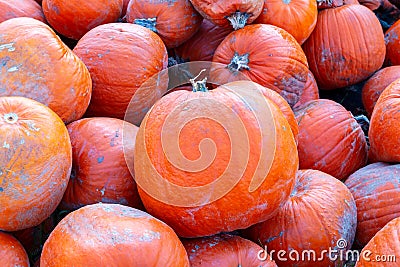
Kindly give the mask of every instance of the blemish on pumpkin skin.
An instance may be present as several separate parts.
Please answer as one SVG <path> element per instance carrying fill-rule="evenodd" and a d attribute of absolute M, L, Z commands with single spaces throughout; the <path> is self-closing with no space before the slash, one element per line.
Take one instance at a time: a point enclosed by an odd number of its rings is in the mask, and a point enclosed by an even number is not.
<path fill-rule="evenodd" d="M 8 52 L 11 52 L 15 51 L 14 42 L 9 43 L 0 45 L 0 52 L 5 49 L 8 49 Z"/>
<path fill-rule="evenodd" d="M 0 189 L 0 193 L 4 191 L 4 190 L 1 186 Z"/>
<path fill-rule="evenodd" d="M 102 163 L 104 160 L 104 156 L 100 156 L 102 157 L 98 157 L 97 160 L 98 163 Z"/>

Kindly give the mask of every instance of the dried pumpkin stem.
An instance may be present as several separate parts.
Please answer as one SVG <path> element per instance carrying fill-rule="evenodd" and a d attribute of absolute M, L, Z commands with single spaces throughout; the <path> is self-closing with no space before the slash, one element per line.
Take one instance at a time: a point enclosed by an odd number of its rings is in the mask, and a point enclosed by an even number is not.
<path fill-rule="evenodd" d="M 366 138 L 368 144 L 369 144 L 368 131 L 369 133 L 370 122 L 368 118 L 364 115 L 356 115 L 358 116 L 353 116 L 354 118 L 360 126 L 363 131 Z"/>
<path fill-rule="evenodd" d="M 239 55 L 236 51 L 231 61 L 228 65 L 228 69 L 234 72 L 235 72 L 239 71 L 243 69 L 250 70 L 250 67 L 248 66 L 249 60 L 249 55 L 248 53 L 241 55 Z"/>
<path fill-rule="evenodd" d="M 156 25 L 157 24 L 156 19 L 156 18 L 148 18 L 144 19 L 136 19 L 134 20 L 134 24 L 136 24 L 147 28 L 156 33 L 157 33 Z"/>
<path fill-rule="evenodd" d="M 235 30 L 241 29 L 242 28 L 246 25 L 247 21 L 250 16 L 250 14 L 245 12 L 243 13 L 239 11 L 236 11 L 236 12 L 227 17 L 226 17 L 229 21 L 234 29 Z"/>
<path fill-rule="evenodd" d="M 206 69 L 202 69 L 199 74 L 195 77 L 189 80 L 192 85 L 193 91 L 194 92 L 202 91 L 203 92 L 207 92 L 208 90 L 206 86 L 207 78 L 206 76 L 203 80 L 197 81 L 196 81 L 205 70 L 206 72 Z"/>

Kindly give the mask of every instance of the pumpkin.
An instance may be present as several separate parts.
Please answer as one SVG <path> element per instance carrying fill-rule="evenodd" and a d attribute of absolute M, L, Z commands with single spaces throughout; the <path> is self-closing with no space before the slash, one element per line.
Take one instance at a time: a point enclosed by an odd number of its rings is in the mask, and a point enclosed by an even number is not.
<path fill-rule="evenodd" d="M 138 112 L 135 124 L 139 124 L 145 113 L 148 109 L 166 90 L 168 83 L 168 79 L 158 73 L 167 67 L 168 61 L 167 50 L 161 39 L 153 32 L 146 28 L 138 25 L 125 23 L 109 23 L 111 24 L 101 25 L 90 31 L 78 42 L 73 51 L 81 58 L 88 68 L 93 81 L 93 92 L 91 101 L 86 116 L 89 117 L 110 117 L 123 119 L 127 108 L 133 96 L 136 94 L 141 96 L 136 106 Z M 149 83 L 144 84 L 146 80 L 154 76 L 159 83 L 159 86 Z"/>
<path fill-rule="evenodd" d="M 193 239 L 187 239 L 182 241 L 188 255 L 191 267 L 208 266 L 247 266 L 270 267 L 275 267 L 277 266 L 274 261 L 270 260 L 270 256 L 265 252 L 264 253 L 263 248 L 249 240 L 230 234 L 222 234 L 213 236 Z"/>
<path fill-rule="evenodd" d="M 211 76 L 215 80 L 221 80 L 225 82 L 241 79 L 238 74 L 241 73 L 253 81 L 263 86 L 271 89 L 279 93 L 292 106 L 298 102 L 300 96 L 303 92 L 309 71 L 306 57 L 297 41 L 288 33 L 284 30 L 272 25 L 260 24 L 249 25 L 228 35 L 218 47 L 214 55 L 213 62 L 220 63 L 212 68 Z"/>
<path fill-rule="evenodd" d="M 123 5 L 123 0 L 88 0 L 84 1 L 76 0 L 70 0 L 66 1 L 62 0 L 43 0 L 42 6 L 45 17 L 51 26 L 59 33 L 71 39 L 79 40 L 85 33 L 99 25 L 116 22 L 122 13 Z"/>
<path fill-rule="evenodd" d="M 253 226 L 245 231 L 245 235 L 255 242 L 261 242 L 268 250 L 277 252 L 281 250 L 286 253 L 272 253 L 272 257 L 280 267 L 293 266 L 303 267 L 313 266 L 317 267 L 340 266 L 341 260 L 338 253 L 332 253 L 332 259 L 327 252 L 333 249 L 344 252 L 351 248 L 356 230 L 357 216 L 355 202 L 350 192 L 344 184 L 328 174 L 315 170 L 298 170 L 297 175 L 297 183 L 288 200 L 273 218 Z M 305 251 L 313 251 L 315 255 L 309 254 L 304 254 Z"/>
<path fill-rule="evenodd" d="M 140 196 L 147 211 L 168 224 L 182 237 L 198 237 L 245 228 L 271 217 L 276 210 L 287 198 L 293 186 L 298 163 L 296 144 L 289 124 L 275 103 L 264 96 L 258 87 L 251 84 L 242 87 L 232 86 L 228 83 L 213 90 L 192 92 L 180 90 L 166 95 L 156 103 L 146 115 L 137 134 L 134 158 L 134 170 Z M 203 87 L 195 83 L 198 89 Z"/>
<path fill-rule="evenodd" d="M 256 20 L 255 23 L 272 24 L 285 30 L 293 36 L 297 40 L 299 44 L 303 44 L 307 38 L 308 38 L 315 27 L 317 20 L 317 16 L 318 12 L 317 7 L 317 0 L 264 0 L 264 5 L 263 10 L 260 15 Z"/>
<path fill-rule="evenodd" d="M 308 102 L 295 111 L 296 118 L 299 126 L 298 144 L 299 160 L 301 169 L 314 169 L 322 171 L 335 177 L 341 180 L 346 178 L 355 171 L 364 166 L 367 162 L 367 145 L 365 136 L 362 129 L 349 111 L 339 104 L 333 101 L 325 99 L 321 99 Z"/>
<path fill-rule="evenodd" d="M 205 19 L 209 20 L 216 25 L 227 28 L 233 28 L 235 30 L 242 28 L 247 24 L 252 23 L 260 14 L 262 10 L 263 6 L 263 0 L 228 0 L 217 1 L 205 0 L 190 0 L 194 7 Z"/>
<path fill-rule="evenodd" d="M 28 267 L 30 266 L 28 256 L 25 250 L 21 244 L 11 235 L 0 231 L 0 266 L 11 266 Z"/>
<path fill-rule="evenodd" d="M 400 126 L 400 112 L 399 114 L 400 106 L 400 79 L 397 79 L 388 86 L 381 94 L 376 104 L 371 117 L 369 132 L 368 134 L 370 143 L 370 154 L 374 161 L 391 162 L 400 162 L 400 135 L 398 130 Z"/>
<path fill-rule="evenodd" d="M 399 39 L 400 33 L 400 20 L 399 20 L 391 26 L 386 32 L 385 34 L 386 52 L 386 59 L 387 65 L 400 65 L 400 37 Z"/>
<path fill-rule="evenodd" d="M 319 11 L 317 24 L 314 30 L 303 46 L 304 51 L 307 57 L 310 68 L 314 75 L 320 89 L 335 89 L 355 84 L 367 78 L 380 68 L 383 64 L 385 56 L 385 46 L 383 32 L 379 22 L 374 13 L 366 7 L 358 4 L 354 5 L 345 5 L 335 8 L 330 8 Z"/>
<path fill-rule="evenodd" d="M 3 151 L 0 155 L 0 230 L 14 231 L 36 226 L 50 216 L 60 202 L 66 188 L 71 170 L 72 162 L 72 150 L 67 130 L 61 119 L 51 109 L 36 101 L 22 97 L 0 97 L 0 141 Z"/>
<path fill-rule="evenodd" d="M 140 201 L 135 182 L 128 167 L 124 153 L 133 153 L 134 147 L 134 142 L 131 143 L 123 142 L 123 138 L 127 138 L 130 140 L 135 140 L 138 127 L 118 119 L 110 118 L 86 118 L 71 123 L 67 127 L 71 139 L 73 158 L 73 164 L 70 180 L 61 204 L 62 209 L 76 209 L 86 205 L 100 202 L 105 203 L 111 203 L 127 205 L 134 207 L 141 207 Z"/>
<path fill-rule="evenodd" d="M 153 1 L 131 0 L 128 5 L 126 17 L 127 22 L 134 23 L 148 28 L 158 34 L 164 42 L 167 48 L 173 48 L 180 45 L 194 35 L 200 27 L 203 18 L 201 16 L 193 7 L 189 0 L 161 1 Z"/>
<path fill-rule="evenodd" d="M 213 56 L 215 51 L 220 43 L 224 40 L 227 35 L 232 32 L 232 29 L 218 26 L 212 23 L 208 20 L 204 19 L 199 29 L 195 35 L 181 45 L 174 49 L 174 53 L 176 58 L 178 62 L 199 61 L 212 61 Z"/>
<path fill-rule="evenodd" d="M 362 256 L 358 262 L 356 263 L 355 267 L 389 267 L 398 266 L 397 259 L 400 252 L 399 240 L 400 230 L 400 217 L 394 219 L 385 225 L 368 243 L 362 250 L 360 253 Z"/>
<path fill-rule="evenodd" d="M 85 206 L 69 214 L 58 224 L 45 243 L 41 254 L 40 265 L 49 267 L 58 266 L 129 266 L 133 267 L 152 266 L 175 266 L 190 267 L 186 251 L 181 242 L 174 232 L 168 225 L 144 212 L 133 208 L 117 204 L 101 204 Z"/>
<path fill-rule="evenodd" d="M 400 165 L 390 165 L 386 163 L 378 162 L 360 169 L 348 177 L 345 183 L 351 192 L 355 200 L 357 208 L 357 225 L 356 242 L 360 247 L 364 247 L 378 231 L 382 228 L 391 220 L 400 216 L 400 193 Z"/>
<path fill-rule="evenodd" d="M 30 18 L 16 18 L 0 23 L 0 43 L 0 60 L 4 71 L 0 72 L 0 96 L 22 96 L 33 99 L 42 103 L 50 108 L 60 116 L 62 120 L 66 123 L 76 120 L 82 117 L 88 107 L 91 95 L 92 85 L 90 74 L 83 62 L 61 41 L 50 27 L 40 21 Z"/>
<path fill-rule="evenodd" d="M 15 0 L 11 1 L 7 0 L 0 0 L 0 7 L 1 11 L 0 16 L 0 22 L 2 22 L 12 18 L 21 17 L 30 17 L 41 21 L 46 22 L 45 18 L 40 5 L 33 0 Z"/>
<path fill-rule="evenodd" d="M 315 100 L 319 99 L 319 89 L 315 79 L 314 76 L 311 71 L 309 71 L 307 79 L 304 90 L 303 91 L 299 98 L 299 100 L 293 107 L 294 109 L 298 108 L 309 101 Z"/>
<path fill-rule="evenodd" d="M 391 66 L 382 69 L 378 71 L 372 76 L 367 80 L 362 89 L 362 101 L 366 111 L 369 117 L 370 117 L 378 99 L 383 90 L 388 86 L 395 80 L 400 78 L 400 66 Z"/>

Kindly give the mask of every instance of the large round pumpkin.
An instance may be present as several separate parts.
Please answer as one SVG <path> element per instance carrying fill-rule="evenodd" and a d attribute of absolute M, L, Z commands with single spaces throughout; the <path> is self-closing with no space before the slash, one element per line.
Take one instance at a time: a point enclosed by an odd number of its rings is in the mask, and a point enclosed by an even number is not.
<path fill-rule="evenodd" d="M 14 231 L 38 225 L 52 213 L 60 202 L 66 188 L 71 170 L 72 162 L 72 151 L 67 129 L 62 121 L 55 113 L 45 106 L 31 99 L 20 97 L 0 97 L 0 141 L 3 153 L 0 153 L 0 230 Z"/>
<path fill-rule="evenodd" d="M 256 225 L 246 230 L 245 234 L 253 241 L 260 242 L 270 251 L 274 250 L 272 257 L 280 267 L 292 266 L 305 267 L 313 266 L 318 267 L 340 266 L 341 260 L 338 252 L 330 255 L 336 258 L 330 258 L 328 253 L 329 249 L 344 252 L 351 248 L 356 230 L 357 220 L 356 205 L 350 192 L 344 184 L 328 174 L 315 170 L 300 170 L 297 174 L 298 178 L 296 185 L 290 196 L 289 200 L 282 206 L 273 218 Z M 305 255 L 304 251 L 312 251 L 316 254 Z M 284 253 L 278 253 L 281 249 Z"/>
<path fill-rule="evenodd" d="M 12 0 L 14 1 L 6 0 L 0 0 L 0 22 L 13 18 L 20 17 L 30 17 L 44 22 L 46 21 L 41 7 L 38 3 L 33 0 Z"/>
<path fill-rule="evenodd" d="M 83 1 L 79 0 L 70 0 L 66 1 L 62 0 L 43 0 L 42 4 L 44 15 L 51 26 L 59 33 L 69 38 L 78 40 L 86 33 L 97 26 L 108 23 L 116 22 L 121 17 L 123 6 L 123 0 L 87 0 Z"/>
<path fill-rule="evenodd" d="M 379 162 L 364 167 L 349 176 L 345 183 L 350 190 L 356 202 L 357 208 L 357 226 L 356 241 L 360 247 L 364 247 L 375 234 L 391 220 L 400 216 L 400 165 L 390 165 L 386 163 Z"/>
<path fill-rule="evenodd" d="M 116 204 L 94 204 L 86 206 L 67 215 L 56 227 L 49 237 L 44 245 L 41 257 L 40 265 L 49 267 L 74 266 L 128 266 L 132 267 L 155 266 L 175 266 L 190 267 L 186 251 L 178 237 L 168 225 L 144 212 L 133 208 Z"/>
<path fill-rule="evenodd" d="M 11 235 L 0 231 L 0 266 L 9 267 L 7 266 L 14 267 L 30 267 L 28 256 L 25 250 L 18 240 Z"/>
<path fill-rule="evenodd" d="M 303 92 L 309 71 L 306 57 L 297 41 L 288 33 L 284 30 L 273 25 L 259 24 L 249 25 L 228 35 L 217 48 L 213 58 L 213 62 L 222 63 L 215 66 L 212 72 L 213 80 L 232 81 L 240 78 L 239 72 L 261 85 L 276 91 L 287 100 L 291 106 L 295 105 L 299 100 L 300 96 Z"/>
<path fill-rule="evenodd" d="M 371 117 L 370 126 L 368 136 L 369 136 L 371 157 L 374 161 L 393 162 L 400 162 L 400 134 L 399 130 L 400 126 L 400 79 L 397 79 L 388 86 L 381 94 L 376 104 Z"/>
<path fill-rule="evenodd" d="M 141 198 L 147 211 L 168 224 L 182 237 L 199 237 L 247 227 L 271 217 L 276 210 L 287 198 L 293 186 L 298 163 L 296 144 L 289 124 L 278 107 L 254 85 L 231 88 L 228 83 L 213 90 L 192 92 L 181 90 L 168 94 L 158 101 L 146 115 L 137 134 L 135 153 L 135 176 Z"/>
<path fill-rule="evenodd" d="M 314 30 L 303 46 L 311 70 L 315 76 L 320 89 L 334 89 L 355 84 L 367 78 L 376 71 L 381 68 L 385 57 L 385 45 L 383 32 L 379 21 L 373 12 L 366 7 L 359 4 L 355 5 L 345 5 L 335 8 L 331 8 L 325 9 L 319 12 L 316 26 Z"/>
<path fill-rule="evenodd" d="M 263 10 L 260 15 L 256 20 L 255 23 L 271 24 L 279 27 L 285 30 L 289 33 L 302 45 L 310 35 L 316 25 L 318 12 L 317 7 L 317 0 L 264 0 L 264 5 Z"/>
<path fill-rule="evenodd" d="M 153 1 L 131 0 L 129 3 L 127 10 L 126 17 L 127 22 L 137 24 L 148 28 L 158 34 L 165 44 L 167 48 L 173 48 L 178 46 L 190 38 L 196 33 L 200 26 L 203 18 L 194 8 L 189 0 L 161 1 Z"/>
<path fill-rule="evenodd" d="M 89 69 L 93 82 L 93 95 L 88 109 L 87 116 L 102 116 L 123 119 L 127 108 L 132 98 L 141 88 L 140 93 L 141 96 L 137 105 L 138 112 L 136 124 L 139 124 L 145 113 L 156 100 L 161 97 L 157 90 L 156 86 L 151 86 L 143 87 L 144 82 L 158 73 L 167 67 L 168 61 L 167 50 L 161 39 L 155 33 L 148 29 L 138 25 L 126 23 L 110 23 L 112 24 L 101 25 L 90 31 L 80 40 L 73 50 L 83 61 Z M 159 83 L 160 91 L 166 90 L 168 83 L 168 78 L 159 78 Z"/>
<path fill-rule="evenodd" d="M 0 73 L 0 96 L 22 96 L 36 100 L 48 106 L 60 116 L 62 120 L 66 123 L 76 120 L 82 117 L 88 107 L 91 96 L 92 84 L 91 77 L 84 63 L 63 43 L 49 26 L 37 20 L 30 18 L 15 18 L 6 21 L 0 24 L 0 59 L 2 70 Z"/>
<path fill-rule="evenodd" d="M 346 178 L 355 171 L 364 166 L 367 162 L 367 144 L 365 136 L 361 127 L 349 111 L 339 104 L 331 100 L 322 99 L 307 102 L 294 112 L 299 126 L 298 145 L 300 168 L 305 169 L 316 169 L 329 174 L 341 180 Z"/>
<path fill-rule="evenodd" d="M 124 156 L 124 152 L 131 154 L 134 150 L 134 142 L 138 128 L 131 124 L 118 119 L 110 118 L 86 118 L 71 123 L 67 127 L 71 140 L 73 156 L 73 164 L 71 178 L 60 206 L 65 209 L 76 209 L 86 205 L 101 202 L 128 205 L 136 208 L 141 207 L 139 197 L 134 179 L 131 174 Z M 130 143 L 123 143 L 123 137 L 134 141 Z"/>
<path fill-rule="evenodd" d="M 236 236 L 228 234 L 222 234 L 209 237 L 190 239 L 186 239 L 182 240 L 184 246 L 188 254 L 191 267 L 214 266 L 238 266 L 277 267 L 274 261 L 271 260 L 269 255 L 263 249 L 263 248 L 249 240 Z"/>
<path fill-rule="evenodd" d="M 399 20 L 394 24 L 385 32 L 386 54 L 386 61 L 388 65 L 400 65 L 400 20 Z"/>

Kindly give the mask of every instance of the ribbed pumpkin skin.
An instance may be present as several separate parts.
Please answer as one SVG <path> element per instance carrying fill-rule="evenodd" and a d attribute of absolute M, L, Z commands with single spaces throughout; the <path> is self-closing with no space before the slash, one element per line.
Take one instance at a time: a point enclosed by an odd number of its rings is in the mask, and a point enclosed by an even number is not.
<path fill-rule="evenodd" d="M 245 235 L 255 242 L 260 242 L 265 246 L 267 246 L 269 251 L 274 250 L 277 252 L 283 250 L 287 252 L 285 256 L 288 260 L 286 261 L 281 261 L 273 256 L 278 265 L 283 267 L 290 266 L 306 267 L 311 266 L 321 267 L 340 266 L 336 264 L 340 263 L 340 258 L 335 262 L 330 261 L 328 254 L 324 254 L 324 260 L 312 261 L 307 261 L 306 257 L 304 261 L 294 261 L 289 258 L 289 250 L 297 250 L 300 254 L 305 250 L 314 250 L 318 258 L 324 250 L 334 249 L 339 239 L 345 239 L 348 245 L 346 249 L 350 249 L 354 238 L 357 222 L 356 206 L 353 198 L 350 192 L 343 183 L 331 176 L 322 172 L 315 170 L 299 170 L 297 173 L 297 183 L 288 201 L 281 207 L 276 215 L 271 219 L 253 226 L 245 231 Z"/>
<path fill-rule="evenodd" d="M 123 0 L 123 7 L 121 17 L 124 17 L 126 14 L 127 8 L 130 1 L 131 0 Z"/>
<path fill-rule="evenodd" d="M 303 46 L 304 51 L 307 57 L 310 68 L 314 75 L 320 89 L 334 89 L 355 84 L 367 78 L 382 66 L 385 58 L 385 46 L 383 32 L 380 24 L 374 13 L 366 7 L 358 5 L 346 5 L 336 8 L 330 8 L 320 11 L 318 15 L 317 24 L 314 30 Z"/>
<path fill-rule="evenodd" d="M 400 78 L 400 66 L 390 66 L 377 71 L 374 75 L 370 77 L 364 85 L 362 89 L 362 101 L 365 109 L 369 116 L 371 116 L 375 105 L 382 91 L 394 81 Z"/>
<path fill-rule="evenodd" d="M 225 1 L 203 0 L 190 0 L 194 7 L 205 19 L 209 20 L 215 24 L 222 27 L 228 28 L 232 28 L 232 26 L 227 18 L 234 13 L 238 11 L 242 13 L 246 13 L 250 15 L 247 20 L 247 24 L 252 23 L 260 14 L 262 10 L 263 6 L 263 0 L 233 0 Z"/>
<path fill-rule="evenodd" d="M 263 10 L 260 15 L 256 20 L 255 23 L 272 24 L 285 30 L 293 36 L 297 40 L 299 44 L 303 44 L 307 38 L 308 38 L 315 27 L 317 20 L 318 9 L 317 8 L 317 0 L 264 0 L 264 5 Z"/>
<path fill-rule="evenodd" d="M 142 207 L 134 179 L 131 174 L 124 156 L 124 153 L 132 154 L 134 150 L 134 142 L 130 143 L 123 142 L 123 138 L 128 138 L 131 140 L 135 140 L 138 127 L 118 119 L 110 118 L 87 118 L 73 122 L 67 126 L 71 140 L 73 156 L 73 165 L 71 178 L 61 203 L 62 209 L 76 209 L 89 204 L 94 204 L 99 202 L 106 203 L 112 203 L 126 205 L 137 208 Z"/>
<path fill-rule="evenodd" d="M 41 21 L 46 22 L 41 6 L 33 0 L 0 0 L 0 23 L 9 19 L 19 17 L 30 17 Z"/>
<path fill-rule="evenodd" d="M 155 32 L 161 37 L 167 48 L 173 48 L 180 45 L 194 35 L 201 25 L 203 18 L 194 8 L 189 0 L 161 1 L 153 1 L 131 0 L 128 5 L 126 17 L 127 22 L 141 25 L 141 23 L 136 21 L 138 19 L 156 19 Z M 152 27 L 148 27 L 153 31 Z"/>
<path fill-rule="evenodd" d="M 5 46 L 4 49 L 0 49 L 0 62 L 2 62 L 3 70 L 0 74 L 0 96 L 22 96 L 33 99 L 42 103 L 49 107 L 58 114 L 65 123 L 67 123 L 81 118 L 85 112 L 89 104 L 92 88 L 92 82 L 89 72 L 84 64 L 59 38 L 50 27 L 43 23 L 31 18 L 15 18 L 6 21 L 0 24 L 0 43 Z"/>
<path fill-rule="evenodd" d="M 209 237 L 182 240 L 184 246 L 188 254 L 191 267 L 212 266 L 246 266 L 269 267 L 275 267 L 277 266 L 267 255 L 261 255 L 266 257 L 265 261 L 258 259 L 258 254 L 263 248 L 249 240 L 237 236 L 226 234 L 222 234 Z"/>
<path fill-rule="evenodd" d="M 47 107 L 31 99 L 20 97 L 0 97 L 0 141 L 4 152 L 0 154 L 0 206 L 0 230 L 13 231 L 24 229 L 38 225 L 52 213 L 60 202 L 66 188 L 71 170 L 72 162 L 72 151 L 70 141 L 66 127 L 59 117 Z"/>
<path fill-rule="evenodd" d="M 398 129 L 400 128 L 400 79 L 397 79 L 388 86 L 381 94 L 376 104 L 370 120 L 369 136 L 371 157 L 376 161 L 391 162 L 400 162 L 400 134 Z"/>
<path fill-rule="evenodd" d="M 363 132 L 360 126 L 348 110 L 339 104 L 333 101 L 325 99 L 311 101 L 294 111 L 299 127 L 298 145 L 300 169 L 314 169 L 322 171 L 331 175 L 341 180 L 346 178 L 355 171 L 364 166 L 367 161 L 367 143 Z"/>
<path fill-rule="evenodd" d="M 233 81 L 239 78 L 238 71 L 245 75 L 253 81 L 258 83 L 279 93 L 292 106 L 297 103 L 304 89 L 307 77 L 309 71 L 306 57 L 297 41 L 292 36 L 282 29 L 272 25 L 260 24 L 246 26 L 242 29 L 233 32 L 226 37 L 218 47 L 212 61 L 223 65 L 216 65 L 211 75 L 215 80 L 228 81 Z M 242 55 L 248 54 L 248 64 L 249 70 L 241 68 L 237 71 L 226 68 L 231 62 L 235 54 Z"/>
<path fill-rule="evenodd" d="M 319 89 L 316 81 L 311 71 L 309 71 L 307 79 L 304 90 L 300 96 L 299 100 L 293 107 L 294 109 L 298 108 L 303 105 L 309 101 L 315 100 L 319 99 Z"/>
<path fill-rule="evenodd" d="M 86 115 L 89 117 L 110 117 L 123 119 L 129 103 L 133 96 L 145 81 L 162 70 L 167 67 L 168 61 L 167 51 L 162 41 L 155 33 L 144 27 L 127 23 L 112 23 L 99 26 L 89 32 L 78 42 L 73 51 L 79 56 L 89 69 L 93 82 L 93 95 Z M 147 101 L 156 100 L 161 97 L 154 93 L 155 88 L 151 87 L 142 91 L 143 95 L 143 104 Z M 168 80 L 167 80 L 159 87 L 167 88 Z M 162 84 L 164 79 L 161 80 Z"/>
<path fill-rule="evenodd" d="M 141 125 L 136 139 L 135 156 L 135 175 L 140 196 L 147 211 L 168 224 L 182 237 L 197 237 L 211 235 L 224 231 L 231 231 L 244 228 L 271 217 L 275 211 L 287 198 L 294 184 L 295 174 L 298 167 L 296 145 L 289 124 L 277 106 L 253 87 L 242 88 L 255 98 L 249 97 L 248 102 L 244 101 L 226 84 L 208 92 L 191 92 L 180 90 L 164 96 L 147 114 Z M 270 107 L 271 117 L 261 122 L 275 127 L 273 128 L 261 127 L 248 103 L 254 101 L 262 100 L 265 108 Z M 259 187 L 249 192 L 250 183 L 256 170 L 262 180 Z M 166 139 L 161 139 L 161 132 L 168 133 L 178 129 L 180 134 Z M 176 144 L 180 152 L 172 151 L 166 148 Z M 166 182 L 190 189 L 184 190 L 167 185 Z M 207 143 L 207 139 L 213 141 L 215 145 L 204 147 L 203 142 Z M 266 169 L 259 164 L 270 163 L 270 168 Z M 268 130 L 276 132 L 275 137 L 270 137 Z M 151 188 L 148 188 L 148 177 L 152 177 Z M 228 190 L 222 186 L 233 181 Z M 169 159 L 180 153 L 183 158 Z M 198 169 L 198 161 L 206 167 Z M 190 160 L 186 165 L 181 166 L 183 160 Z M 208 157 L 215 151 L 215 156 L 213 160 Z M 264 154 L 263 160 L 259 161 L 260 154 Z"/>
<path fill-rule="evenodd" d="M 76 0 L 70 0 L 66 1 L 62 0 L 43 0 L 42 6 L 45 17 L 51 26 L 59 33 L 69 38 L 78 40 L 86 33 L 90 30 L 100 25 L 115 22 L 121 17 L 123 6 L 123 0 L 88 0 L 84 1 Z"/>
<path fill-rule="evenodd" d="M 356 242 L 360 247 L 364 247 L 378 231 L 382 228 L 391 220 L 400 216 L 400 165 L 390 165 L 386 163 L 379 162 L 367 166 L 357 171 L 348 177 L 345 183 L 350 190 L 356 202 L 357 208 L 357 224 Z"/>
<path fill-rule="evenodd" d="M 386 54 L 386 61 L 388 65 L 400 65 L 400 20 L 399 20 L 388 29 L 385 34 Z"/>
<path fill-rule="evenodd" d="M 222 27 L 215 25 L 208 20 L 204 19 L 199 29 L 195 34 L 195 35 L 181 45 L 174 49 L 175 55 L 182 59 L 186 62 L 191 61 L 212 61 L 213 56 L 215 51 L 220 43 L 224 40 L 227 35 L 232 32 L 232 29 Z"/>
<path fill-rule="evenodd" d="M 144 212 L 133 208 L 116 204 L 93 204 L 82 208 L 69 214 L 58 224 L 45 243 L 41 257 L 40 265 L 49 267 L 74 266 L 129 266 L 133 267 L 154 266 L 175 266 L 190 267 L 187 254 L 181 242 L 171 228 L 166 224 Z"/>
<path fill-rule="evenodd" d="M 8 266 L 12 267 L 16 266 L 21 267 L 30 267 L 28 256 L 25 250 L 18 240 L 11 235 L 0 231 L 0 266 L 8 267 Z"/>
<path fill-rule="evenodd" d="M 363 249 L 360 253 L 360 255 L 365 255 L 365 252 L 368 251 L 367 258 L 361 257 L 359 261 L 356 263 L 355 267 L 391 267 L 398 266 L 398 258 L 400 254 L 400 243 L 399 239 L 400 233 L 400 218 L 396 218 L 391 221 L 382 228 L 368 243 Z M 385 259 L 387 261 L 382 261 Z"/>

